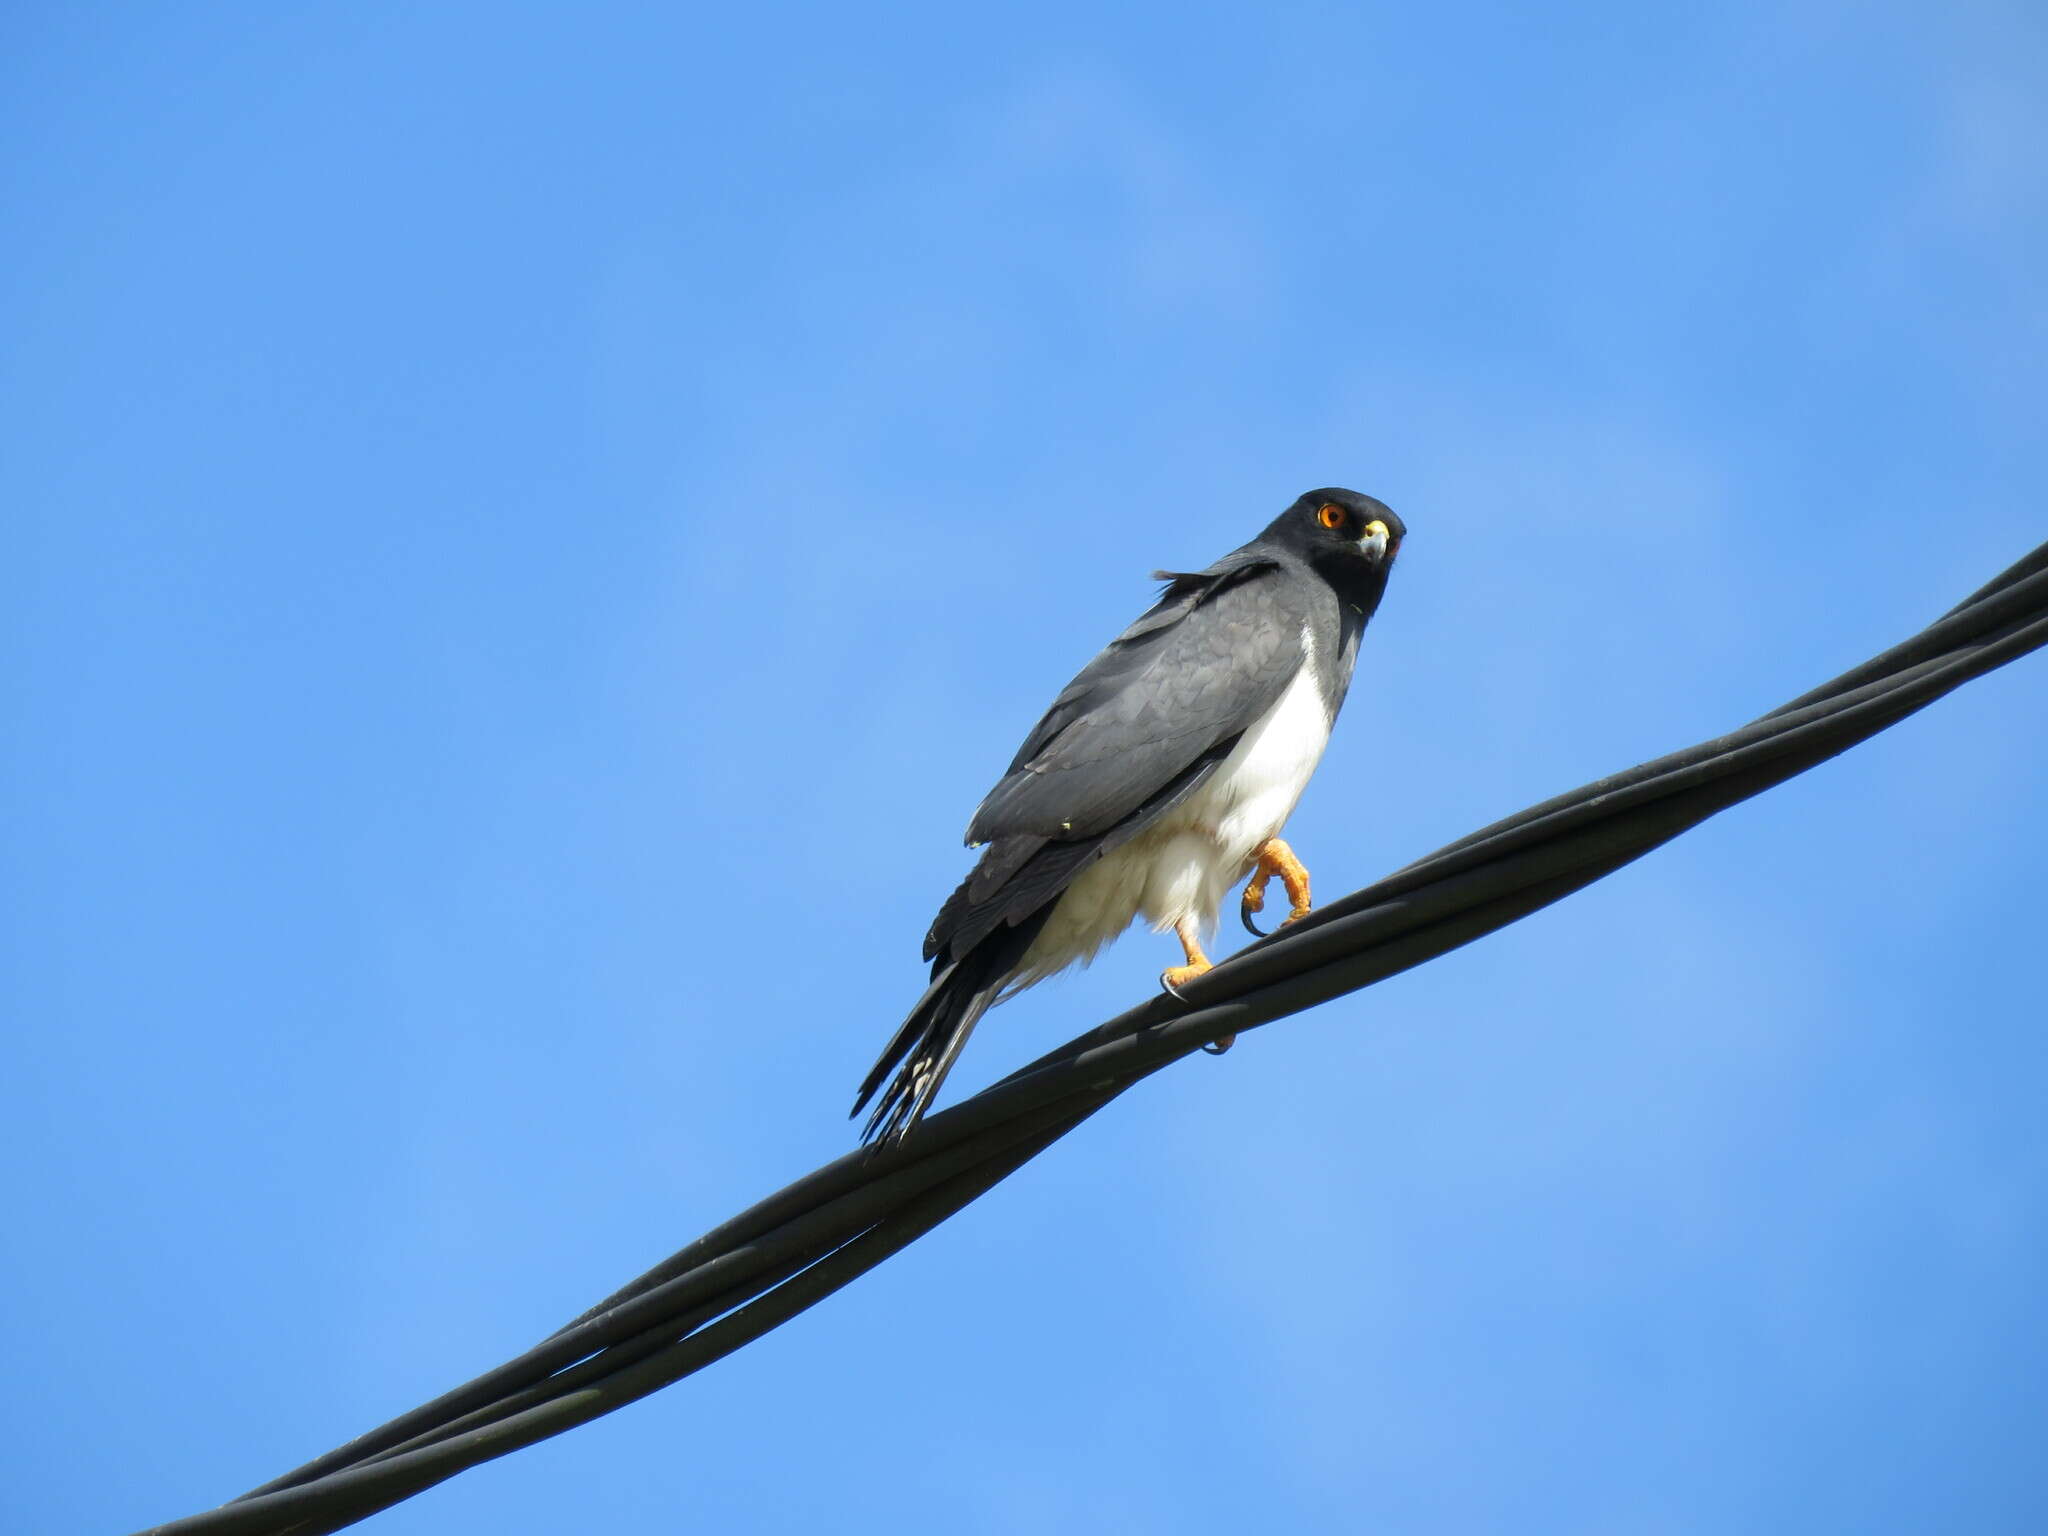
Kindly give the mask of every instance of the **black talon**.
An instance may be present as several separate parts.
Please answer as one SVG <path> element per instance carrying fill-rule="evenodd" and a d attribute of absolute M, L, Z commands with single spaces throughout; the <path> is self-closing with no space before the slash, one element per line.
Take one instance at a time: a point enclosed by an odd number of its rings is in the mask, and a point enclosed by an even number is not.
<path fill-rule="evenodd" d="M 1166 973 L 1162 972 L 1160 978 L 1160 985 L 1165 992 L 1176 1000 L 1185 1003 L 1187 1000 L 1175 984 L 1168 979 Z"/>
<path fill-rule="evenodd" d="M 1263 937 L 1268 936 L 1266 930 L 1261 929 L 1253 922 L 1251 909 L 1241 902 L 1240 907 L 1240 916 L 1243 926 L 1256 937 Z"/>
<path fill-rule="evenodd" d="M 1202 1051 L 1213 1056 L 1219 1056 L 1229 1051 L 1235 1042 L 1235 1036 L 1231 1036 L 1226 1040 L 1206 1043 L 1201 1046 Z"/>

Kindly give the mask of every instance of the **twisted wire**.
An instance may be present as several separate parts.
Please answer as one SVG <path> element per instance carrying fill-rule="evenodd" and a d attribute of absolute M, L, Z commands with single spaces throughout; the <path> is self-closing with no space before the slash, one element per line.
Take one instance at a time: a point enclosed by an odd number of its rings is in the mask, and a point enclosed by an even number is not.
<path fill-rule="evenodd" d="M 514 1359 L 221 1507 L 151 1528 L 144 1536 L 309 1536 L 343 1528 L 470 1468 L 608 1413 L 692 1374 L 824 1299 L 964 1207 L 1132 1086 L 1199 1048 L 1380 981 L 1495 931 L 1622 867 L 1717 813 L 1864 741 L 1966 682 L 2048 643 L 2048 544 L 2042 545 L 1912 638 L 1734 732 L 1586 785 L 1488 826 L 1240 951 L 1171 995 L 1153 997 L 926 1120 L 901 1144 L 850 1152 L 713 1229 Z"/>

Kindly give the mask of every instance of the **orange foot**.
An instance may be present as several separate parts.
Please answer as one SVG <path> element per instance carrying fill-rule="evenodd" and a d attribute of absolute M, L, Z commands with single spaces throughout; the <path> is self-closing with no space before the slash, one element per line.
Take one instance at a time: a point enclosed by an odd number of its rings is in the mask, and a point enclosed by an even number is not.
<path fill-rule="evenodd" d="M 1175 925 L 1175 932 L 1183 947 L 1187 963 L 1164 971 L 1161 976 L 1161 984 L 1168 993 L 1178 998 L 1180 986 L 1213 968 L 1213 964 L 1201 949 L 1195 923 L 1191 918 L 1184 918 Z M 1236 1038 L 1233 1033 L 1205 1046 L 1204 1050 L 1214 1054 L 1221 1054 L 1229 1049 Z"/>
<path fill-rule="evenodd" d="M 1290 902 L 1290 912 L 1283 924 L 1297 921 L 1311 911 L 1309 873 L 1286 842 L 1276 837 L 1269 839 L 1256 850 L 1254 872 L 1241 897 L 1240 916 L 1245 927 L 1255 935 L 1263 936 L 1263 931 L 1253 923 L 1252 916 L 1264 909 L 1266 888 L 1273 876 L 1279 875 Z"/>
<path fill-rule="evenodd" d="M 1195 921 L 1191 917 L 1181 919 L 1175 926 L 1175 933 L 1182 945 L 1187 964 L 1171 967 L 1161 974 L 1162 987 L 1178 996 L 1177 989 L 1189 981 L 1213 968 L 1213 963 L 1201 949 Z"/>

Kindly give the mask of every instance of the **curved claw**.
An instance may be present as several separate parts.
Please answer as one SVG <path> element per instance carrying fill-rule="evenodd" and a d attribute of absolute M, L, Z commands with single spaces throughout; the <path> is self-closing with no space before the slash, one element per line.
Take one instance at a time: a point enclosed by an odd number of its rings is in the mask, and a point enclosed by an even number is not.
<path fill-rule="evenodd" d="M 1170 973 L 1162 972 L 1159 979 L 1162 990 L 1177 1001 L 1186 1002 L 1187 1000 L 1176 984 L 1170 977 Z"/>
<path fill-rule="evenodd" d="M 1213 1056 L 1219 1056 L 1230 1050 L 1236 1041 L 1235 1034 L 1223 1037 L 1216 1041 L 1203 1044 L 1201 1048 L 1204 1052 Z"/>
<path fill-rule="evenodd" d="M 1256 937 L 1266 937 L 1266 931 L 1258 927 L 1252 920 L 1253 914 L 1263 911 L 1269 875 L 1263 867 L 1258 867 L 1242 891 L 1240 899 L 1240 919 L 1245 929 Z"/>
<path fill-rule="evenodd" d="M 1240 918 L 1245 928 L 1257 938 L 1269 935 L 1253 923 L 1251 914 L 1263 911 L 1269 882 L 1276 875 L 1282 880 L 1290 902 L 1290 912 L 1278 926 L 1283 927 L 1307 915 L 1310 909 L 1310 891 L 1308 873 L 1285 842 L 1276 837 L 1269 839 L 1257 850 L 1251 876 L 1241 895 Z"/>

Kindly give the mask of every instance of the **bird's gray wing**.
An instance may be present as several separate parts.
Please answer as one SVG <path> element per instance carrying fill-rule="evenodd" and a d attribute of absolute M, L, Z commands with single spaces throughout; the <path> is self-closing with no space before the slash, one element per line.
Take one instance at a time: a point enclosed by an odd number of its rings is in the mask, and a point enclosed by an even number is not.
<path fill-rule="evenodd" d="M 1239 549 L 1199 573 L 1154 572 L 1154 578 L 1166 583 L 1154 605 L 1123 631 L 1071 681 L 1027 735 L 1007 769 L 1005 781 L 1023 769 L 1044 748 L 1085 713 L 1091 705 L 1112 693 L 1121 681 L 1156 654 L 1155 639 L 1187 618 L 1195 608 L 1227 587 L 1277 567 L 1270 557 Z M 971 844 L 983 841 L 970 831 L 967 841 Z"/>
<path fill-rule="evenodd" d="M 1271 707 L 1302 662 L 1306 602 L 1298 576 L 1269 558 L 1240 552 L 1204 572 L 1174 577 L 1160 601 L 1083 669 L 1030 734 L 1004 778 L 985 796 L 968 829 L 968 842 L 993 844 L 1016 836 L 1061 842 L 1091 839 L 1116 827 L 1224 742 L 1232 741 Z"/>

